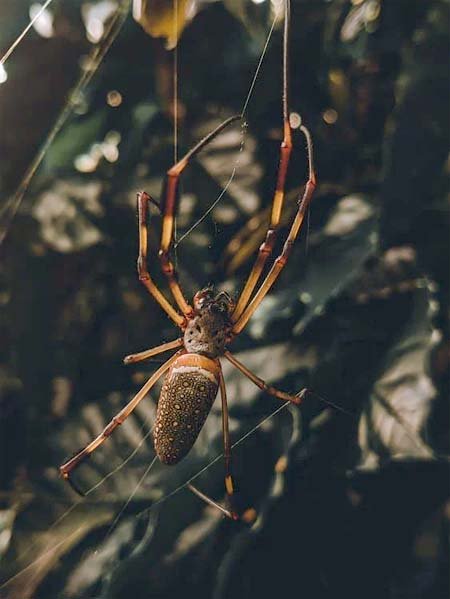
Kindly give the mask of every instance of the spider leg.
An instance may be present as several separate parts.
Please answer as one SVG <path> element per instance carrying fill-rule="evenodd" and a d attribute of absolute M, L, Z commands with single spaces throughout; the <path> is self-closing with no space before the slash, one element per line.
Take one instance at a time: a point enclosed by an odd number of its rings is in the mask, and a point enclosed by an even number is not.
<path fill-rule="evenodd" d="M 234 520 L 240 519 L 234 508 L 234 486 L 231 471 L 231 461 L 232 457 L 231 448 L 231 442 L 229 432 L 229 419 L 226 389 L 225 383 L 222 370 L 220 370 L 220 381 L 219 379 L 222 407 L 222 428 L 224 447 L 225 471 L 225 486 L 229 505 L 231 509 L 231 513 Z"/>
<path fill-rule="evenodd" d="M 295 395 L 287 393 L 267 384 L 264 380 L 260 378 L 252 372 L 232 355 L 229 351 L 225 351 L 224 355 L 231 363 L 234 366 L 246 376 L 258 387 L 269 394 L 283 401 L 289 401 L 299 406 L 308 392 L 305 388 Z"/>
<path fill-rule="evenodd" d="M 297 212 L 284 245 L 282 252 L 275 260 L 272 266 L 258 290 L 235 323 L 232 329 L 232 333 L 236 335 L 240 333 L 273 285 L 287 262 L 294 243 L 297 237 L 302 225 L 316 186 L 316 178 L 313 163 L 313 155 L 311 135 L 306 127 L 301 126 L 301 130 L 305 136 L 307 145 L 309 168 L 309 177 L 302 197 L 299 203 Z"/>
<path fill-rule="evenodd" d="M 167 360 L 149 379 L 141 389 L 122 410 L 117 413 L 98 436 L 83 449 L 66 462 L 60 466 L 59 470 L 62 477 L 70 482 L 74 486 L 70 479 L 70 475 L 71 471 L 88 458 L 99 446 L 103 444 L 116 428 L 126 420 L 159 379 L 170 367 L 178 357 L 180 352 L 178 352 Z"/>
<path fill-rule="evenodd" d="M 225 516 L 233 520 L 239 519 L 229 510 L 217 502 L 212 499 L 201 491 L 196 487 L 190 483 L 186 487 L 191 491 L 198 497 L 206 503 L 222 512 Z"/>
<path fill-rule="evenodd" d="M 239 520 L 241 519 L 236 510 L 234 504 L 234 486 L 231 471 L 231 442 L 229 432 L 229 418 L 225 383 L 222 371 L 221 369 L 219 382 L 222 406 L 222 429 L 224 446 L 225 474 L 225 487 L 228 499 L 229 509 L 218 503 L 205 494 L 192 484 L 186 485 L 190 490 L 206 503 L 220 510 L 224 515 L 233 520 Z M 245 514 L 241 517 L 245 520 Z"/>
<path fill-rule="evenodd" d="M 290 12 L 289 1 L 285 1 L 285 11 L 283 45 L 283 139 L 280 148 L 277 181 L 273 199 L 269 227 L 264 241 L 260 247 L 257 257 L 239 298 L 231 318 L 233 322 L 237 321 L 246 307 L 263 271 L 265 265 L 274 248 L 280 223 L 282 209 L 284 201 L 286 179 L 292 148 L 292 133 L 289 119 L 288 96 L 288 55 Z"/>
<path fill-rule="evenodd" d="M 276 240 L 280 222 L 281 212 L 284 200 L 286 175 L 292 147 L 290 129 L 289 123 L 285 123 L 285 134 L 280 151 L 280 159 L 276 189 L 273 200 L 270 222 L 266 237 L 259 249 L 257 257 L 243 289 L 240 295 L 235 309 L 232 315 L 232 321 L 237 321 L 247 305 L 254 289 L 259 280 L 265 265 L 273 250 Z M 289 135 L 285 135 L 288 131 Z"/>
<path fill-rule="evenodd" d="M 147 269 L 148 235 L 147 227 L 148 211 L 148 204 L 153 199 L 144 191 L 137 194 L 138 213 L 139 223 L 139 254 L 137 262 L 137 267 L 139 279 L 154 298 L 173 321 L 177 325 L 182 329 L 185 325 L 185 317 L 178 313 L 175 309 L 164 296 L 152 280 Z"/>
<path fill-rule="evenodd" d="M 138 353 L 129 355 L 125 357 L 123 361 L 125 364 L 129 364 L 145 360 L 171 349 L 175 349 L 183 345 L 183 340 L 184 339 L 180 338 L 175 340 L 161 345 Z"/>
<path fill-rule="evenodd" d="M 170 258 L 170 251 L 173 243 L 174 229 L 174 220 L 177 203 L 177 191 L 179 178 L 184 170 L 188 165 L 191 159 L 205 146 L 230 124 L 242 118 L 240 114 L 227 119 L 195 145 L 189 152 L 167 171 L 166 184 L 166 188 L 162 210 L 162 229 L 159 256 L 162 269 L 168 280 L 168 283 L 174 297 L 180 309 L 187 318 L 193 314 L 193 309 L 186 300 L 178 282 L 176 272 L 173 264 Z"/>

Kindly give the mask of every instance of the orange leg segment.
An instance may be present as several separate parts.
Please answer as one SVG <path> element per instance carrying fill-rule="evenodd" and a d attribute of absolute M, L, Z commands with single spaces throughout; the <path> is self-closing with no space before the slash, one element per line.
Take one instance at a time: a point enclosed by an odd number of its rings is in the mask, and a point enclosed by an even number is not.
<path fill-rule="evenodd" d="M 236 335 L 240 333 L 262 301 L 277 279 L 280 273 L 286 264 L 294 244 L 302 225 L 316 186 L 316 178 L 313 165 L 312 140 L 309 132 L 307 128 L 302 125 L 301 129 L 306 138 L 307 144 L 309 163 L 309 178 L 306 184 L 304 193 L 299 203 L 299 207 L 286 240 L 281 254 L 277 257 L 258 291 L 235 323 L 232 329 L 232 333 Z"/>
<path fill-rule="evenodd" d="M 137 262 L 137 267 L 139 279 L 154 298 L 173 321 L 177 325 L 181 328 L 185 328 L 185 317 L 178 313 L 161 292 L 150 277 L 147 267 L 148 239 L 147 223 L 148 217 L 148 204 L 151 200 L 150 196 L 145 192 L 138 192 L 137 196 L 139 227 L 139 254 Z"/>
<path fill-rule="evenodd" d="M 283 95 L 282 99 L 283 111 L 283 139 L 280 149 L 279 165 L 276 186 L 272 204 L 271 218 L 265 240 L 260 247 L 256 260 L 239 298 L 235 309 L 232 315 L 232 321 L 237 322 L 247 306 L 254 289 L 260 278 L 266 263 L 273 250 L 276 240 L 279 227 L 284 200 L 286 179 L 292 148 L 292 133 L 289 118 L 288 55 L 290 24 L 290 0 L 285 0 L 284 30 L 283 41 Z"/>
<path fill-rule="evenodd" d="M 69 460 L 59 467 L 60 473 L 62 477 L 70 482 L 70 472 L 90 456 L 99 446 L 103 444 L 116 428 L 122 424 L 131 414 L 137 406 L 144 398 L 159 379 L 170 367 L 178 357 L 180 352 L 178 352 L 170 358 L 155 372 L 141 389 L 125 407 L 121 411 L 117 413 L 100 434 L 89 444 Z"/>
<path fill-rule="evenodd" d="M 129 355 L 125 357 L 123 361 L 125 364 L 129 364 L 134 363 L 148 359 L 154 356 L 172 349 L 177 349 L 183 345 L 183 340 L 184 339 L 180 338 L 175 340 L 161 345 L 138 353 Z"/>
<path fill-rule="evenodd" d="M 280 150 L 280 158 L 276 188 L 274 193 L 270 223 L 265 239 L 260 248 L 255 262 L 237 303 L 236 307 L 232 315 L 232 321 L 236 322 L 243 312 L 249 301 L 255 287 L 259 280 L 265 265 L 273 250 L 276 240 L 280 222 L 285 193 L 285 184 L 290 157 L 292 149 L 291 131 L 289 120 L 286 119 L 284 125 L 284 138 Z"/>
<path fill-rule="evenodd" d="M 231 442 L 229 432 L 229 420 L 227 399 L 225 383 L 222 370 L 220 372 L 220 382 L 219 380 L 222 405 L 222 426 L 224 446 L 225 472 L 225 486 L 232 517 L 235 521 L 240 518 L 234 508 L 234 503 L 233 499 L 234 491 L 234 486 L 231 471 Z"/>
<path fill-rule="evenodd" d="M 170 258 L 170 251 L 173 243 L 174 231 L 174 221 L 177 204 L 177 189 L 180 176 L 191 160 L 199 151 L 213 139 L 224 129 L 229 125 L 242 117 L 238 115 L 226 120 L 194 146 L 185 156 L 169 169 L 167 173 L 166 188 L 162 210 L 163 214 L 161 238 L 159 254 L 162 269 L 166 276 L 171 290 L 179 307 L 185 316 L 188 317 L 192 315 L 193 309 L 185 299 L 177 280 L 174 266 Z"/>

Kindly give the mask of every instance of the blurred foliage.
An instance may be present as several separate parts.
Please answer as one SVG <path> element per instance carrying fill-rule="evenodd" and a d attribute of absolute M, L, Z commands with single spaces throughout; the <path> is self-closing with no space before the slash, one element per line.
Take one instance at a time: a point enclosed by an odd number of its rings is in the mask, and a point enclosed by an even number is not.
<path fill-rule="evenodd" d="M 150 435 L 156 391 L 79 472 L 78 483 L 90 492 L 79 500 L 56 474 L 63 459 L 88 442 L 135 393 L 159 360 L 132 367 L 121 365 L 125 355 L 175 338 L 177 332 L 137 281 L 135 195 L 140 188 L 160 198 L 163 175 L 174 159 L 173 114 L 178 113 L 179 155 L 226 117 L 241 110 L 273 18 L 270 2 L 229 1 L 179 3 L 183 10 L 190 4 L 189 18 L 178 26 L 178 105 L 173 104 L 173 38 L 151 38 L 130 14 L 101 65 L 79 96 L 32 182 L 12 223 L 1 211 L 0 228 L 8 228 L 0 265 L 0 414 L 1 464 L 0 547 L 4 599 L 97 598 L 243 597 L 442 598 L 448 596 L 448 516 L 449 274 L 448 197 L 449 3 L 445 0 L 292 0 L 291 69 L 291 110 L 300 113 L 313 134 L 319 182 L 308 222 L 285 271 L 234 347 L 239 359 L 265 379 L 293 392 L 307 385 L 314 393 L 300 410 L 278 405 L 225 363 L 233 442 L 235 471 L 242 510 L 253 506 L 259 515 L 253 526 L 226 521 L 181 487 L 198 473 L 198 487 L 220 500 L 223 496 L 222 446 L 219 402 L 215 405 L 192 452 L 177 468 L 156 464 Z M 237 295 L 265 233 L 281 138 L 281 23 L 277 23 L 246 113 L 247 126 L 228 129 L 199 155 L 182 178 L 175 256 L 182 284 L 189 296 L 210 281 Z M 52 29 L 48 39 L 32 29 L 5 65 L 8 79 L 0 85 L 0 190 L 6 207 L 87 63 L 86 58 L 120 5 L 113 1 L 56 0 L 49 10 Z M 28 1 L 4 0 L 0 8 L 0 49 L 5 50 L 28 21 Z M 296 132 L 282 231 L 286 231 L 306 174 L 304 141 Z M 169 17 L 150 1 L 140 3 L 146 11 L 144 29 L 170 37 Z M 165 290 L 156 259 L 160 219 L 154 210 L 149 269 Z"/>

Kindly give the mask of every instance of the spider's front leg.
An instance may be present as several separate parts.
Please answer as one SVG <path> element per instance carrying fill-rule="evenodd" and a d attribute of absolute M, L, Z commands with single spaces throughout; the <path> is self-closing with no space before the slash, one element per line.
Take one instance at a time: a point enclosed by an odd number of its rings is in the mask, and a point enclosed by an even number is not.
<path fill-rule="evenodd" d="M 283 44 L 283 94 L 282 98 L 283 112 L 283 139 L 280 147 L 279 162 L 276 186 L 272 202 L 272 207 L 270 221 L 265 240 L 260 247 L 256 260 L 240 295 L 235 309 L 232 315 L 232 319 L 236 324 L 250 301 L 251 296 L 262 274 L 264 267 L 274 248 L 280 224 L 285 194 L 285 188 L 287 175 L 292 149 L 292 131 L 289 116 L 289 110 L 288 61 L 288 54 L 290 23 L 290 11 L 289 2 L 285 1 L 285 8 Z"/>
<path fill-rule="evenodd" d="M 170 253 L 174 239 L 174 222 L 177 204 L 177 191 L 179 179 L 182 173 L 188 165 L 191 159 L 206 145 L 230 124 L 242 118 L 240 114 L 226 120 L 194 146 L 186 155 L 168 170 L 166 180 L 166 189 L 162 209 L 162 228 L 159 255 L 162 269 L 168 280 L 168 283 L 177 304 L 186 318 L 190 318 L 194 312 L 193 308 L 186 300 L 178 282 L 175 268 L 170 258 Z"/>
<path fill-rule="evenodd" d="M 291 130 L 288 117 L 284 119 L 284 135 L 280 149 L 279 166 L 276 186 L 272 203 L 272 207 L 269 227 L 267 231 L 265 239 L 259 249 L 257 257 L 243 289 L 240 295 L 235 309 L 232 315 L 232 319 L 235 323 L 242 314 L 248 303 L 255 287 L 259 280 L 264 269 L 264 267 L 274 248 L 280 224 L 282 210 L 285 194 L 285 186 L 289 162 L 292 150 L 292 139 Z"/>
<path fill-rule="evenodd" d="M 175 309 L 164 296 L 155 284 L 151 278 L 147 268 L 148 238 L 147 224 L 149 215 L 148 208 L 149 202 L 152 202 L 152 198 L 144 191 L 137 193 L 137 198 L 139 226 L 139 253 L 137 263 L 137 267 L 139 279 L 154 298 L 173 321 L 178 326 L 183 329 L 186 323 L 185 317 L 177 312 Z"/>
<path fill-rule="evenodd" d="M 277 279 L 287 262 L 293 247 L 295 241 L 301 229 L 316 186 L 316 177 L 314 169 L 312 142 L 310 132 L 306 127 L 302 126 L 300 128 L 306 139 L 307 145 L 309 169 L 309 177 L 303 195 L 298 204 L 298 209 L 286 240 L 284 244 L 282 252 L 275 260 L 272 266 L 257 292 L 235 323 L 231 332 L 235 335 L 239 334 L 246 325 Z"/>
<path fill-rule="evenodd" d="M 185 298 L 180 286 L 175 268 L 170 258 L 170 250 L 173 243 L 174 225 L 176 202 L 178 179 L 187 162 L 182 160 L 168 171 L 167 177 L 167 184 L 162 225 L 162 234 L 159 253 L 159 257 L 162 270 L 167 278 L 169 286 L 177 304 L 187 319 L 192 316 L 194 311 Z"/>
<path fill-rule="evenodd" d="M 279 275 L 286 263 L 295 240 L 301 227 L 316 185 L 316 180 L 313 163 L 312 143 L 309 131 L 302 125 L 300 129 L 306 138 L 307 143 L 309 170 L 309 175 L 304 194 L 299 204 L 299 208 L 280 256 L 275 261 L 266 277 L 252 299 L 253 292 L 261 276 L 266 263 L 273 250 L 280 221 L 282 208 L 284 200 L 286 177 L 292 148 L 292 135 L 289 118 L 288 52 L 290 24 L 290 0 L 285 0 L 285 11 L 283 45 L 283 94 L 282 98 L 283 110 L 283 126 L 284 134 L 281 146 L 277 182 L 272 204 L 271 218 L 265 240 L 259 250 L 256 260 L 239 298 L 231 318 L 234 324 L 232 330 L 233 335 L 239 334 L 245 326 Z"/>

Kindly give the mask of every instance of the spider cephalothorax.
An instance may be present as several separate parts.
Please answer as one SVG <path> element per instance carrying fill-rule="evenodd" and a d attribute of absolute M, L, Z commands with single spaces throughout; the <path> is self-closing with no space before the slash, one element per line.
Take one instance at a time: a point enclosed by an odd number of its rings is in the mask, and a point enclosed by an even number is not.
<path fill-rule="evenodd" d="M 141 282 L 181 331 L 183 336 L 154 348 L 126 357 L 124 361 L 128 364 L 147 359 L 167 351 L 178 350 L 149 379 L 142 388 L 91 443 L 60 467 L 61 475 L 70 481 L 70 472 L 103 443 L 119 425 L 125 421 L 160 378 L 164 377 L 154 430 L 154 443 L 156 452 L 161 461 L 167 464 L 177 464 L 192 447 L 206 419 L 219 390 L 222 404 L 222 424 L 226 473 L 225 488 L 231 504 L 230 511 L 207 496 L 189 483 L 188 487 L 203 500 L 219 509 L 227 516 L 234 519 L 240 517 L 232 505 L 233 485 L 231 470 L 231 442 L 229 433 L 226 389 L 220 360 L 222 356 L 261 389 L 280 400 L 300 404 L 306 393 L 305 389 L 295 394 L 287 393 L 269 385 L 235 358 L 227 347 L 244 328 L 275 282 L 286 264 L 294 242 L 302 226 L 316 183 L 313 161 L 311 136 L 307 128 L 302 125 L 300 129 L 306 140 L 309 169 L 309 177 L 280 255 L 275 259 L 261 282 L 266 265 L 270 259 L 281 224 L 281 217 L 285 194 L 285 184 L 292 147 L 292 134 L 289 119 L 288 98 L 287 61 L 289 21 L 289 0 L 284 0 L 285 14 L 283 56 L 283 139 L 280 147 L 279 168 L 268 229 L 253 266 L 236 304 L 226 292 L 215 293 L 211 285 L 195 293 L 192 307 L 186 299 L 177 278 L 175 267 L 170 258 L 174 242 L 174 225 L 178 198 L 177 189 L 180 176 L 193 157 L 231 123 L 242 119 L 242 114 L 229 118 L 203 139 L 168 170 L 165 197 L 162 203 L 162 226 L 159 256 L 162 270 L 167 278 L 168 286 L 177 307 L 172 304 L 154 282 L 147 269 L 148 235 L 148 204 L 153 201 L 145 191 L 138 193 L 139 238 L 138 274 Z"/>
<path fill-rule="evenodd" d="M 226 342 L 229 340 L 230 332 L 232 327 L 231 314 L 234 308 L 234 303 L 229 295 L 225 292 L 221 292 L 214 297 L 213 287 L 208 287 L 196 293 L 193 300 L 194 308 L 194 315 L 188 322 L 184 334 L 184 346 L 188 352 L 200 354 L 214 358 L 223 354 Z"/>

